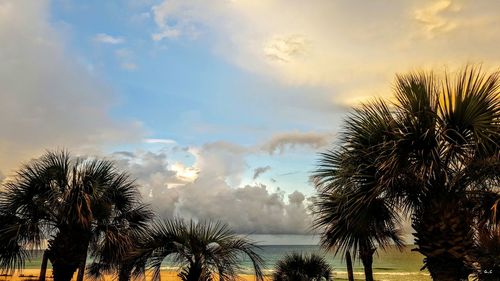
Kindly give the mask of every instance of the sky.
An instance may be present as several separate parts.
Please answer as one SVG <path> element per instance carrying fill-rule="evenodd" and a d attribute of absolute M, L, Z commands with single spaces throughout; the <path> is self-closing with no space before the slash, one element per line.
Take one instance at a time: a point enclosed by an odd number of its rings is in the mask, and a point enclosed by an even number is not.
<path fill-rule="evenodd" d="M 237 232 L 259 234 L 311 234 L 310 198 L 315 193 L 308 179 L 318 158 L 318 153 L 334 146 L 343 119 L 352 107 L 375 98 L 390 98 L 395 75 L 415 70 L 456 71 L 467 63 L 482 64 L 485 69 L 497 69 L 500 61 L 500 34 L 496 28 L 500 23 L 500 1 L 408 0 L 347 1 L 329 0 L 88 0 L 0 0 L 0 179 L 11 176 L 22 163 L 39 156 L 47 149 L 68 149 L 76 155 L 96 155 L 114 160 L 119 168 L 126 170 L 137 180 L 145 200 L 162 216 L 226 220 Z"/>

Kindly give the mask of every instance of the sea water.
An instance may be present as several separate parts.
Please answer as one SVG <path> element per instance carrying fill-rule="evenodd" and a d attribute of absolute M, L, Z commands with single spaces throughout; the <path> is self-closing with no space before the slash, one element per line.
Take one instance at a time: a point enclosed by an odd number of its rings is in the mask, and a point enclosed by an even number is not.
<path fill-rule="evenodd" d="M 373 268 L 375 280 L 400 281 L 426 281 L 431 280 L 427 271 L 421 271 L 423 256 L 416 252 L 410 250 L 415 247 L 412 245 L 408 245 L 401 251 L 394 247 L 390 247 L 385 250 L 378 250 L 374 255 Z M 287 254 L 294 252 L 306 254 L 315 253 L 324 256 L 326 261 L 332 266 L 335 280 L 342 280 L 346 278 L 346 263 L 342 256 L 338 255 L 336 256 L 331 252 L 326 252 L 316 245 L 264 245 L 257 251 L 265 261 L 264 269 L 264 273 L 268 275 L 272 274 L 276 262 Z M 39 268 L 41 263 L 41 252 L 37 252 L 32 260 L 27 262 L 25 268 Z M 253 274 L 251 261 L 247 258 L 243 258 L 240 273 L 245 274 Z M 360 261 L 357 259 L 353 261 L 354 272 L 358 280 L 363 280 L 363 268 Z M 162 265 L 163 269 L 168 270 L 177 270 L 176 265 L 172 261 L 167 259 Z"/>
<path fill-rule="evenodd" d="M 431 280 L 427 271 L 421 271 L 423 263 L 423 256 L 417 252 L 410 250 L 416 247 L 412 245 L 408 245 L 400 251 L 395 247 L 389 247 L 385 250 L 379 250 L 374 255 L 373 266 L 374 276 L 375 280 L 397 280 L 404 281 L 408 280 L 423 281 Z M 340 255 L 335 255 L 331 252 L 326 252 L 316 245 L 268 245 L 262 247 L 260 253 L 265 261 L 265 274 L 271 274 L 276 262 L 288 253 L 296 252 L 306 254 L 315 253 L 324 256 L 325 260 L 333 267 L 334 277 L 346 278 L 347 275 L 345 259 Z M 353 262 L 353 269 L 357 278 L 363 280 L 363 267 L 360 261 L 356 258 Z M 245 259 L 243 266 L 244 273 L 252 274 L 252 266 L 250 260 Z"/>

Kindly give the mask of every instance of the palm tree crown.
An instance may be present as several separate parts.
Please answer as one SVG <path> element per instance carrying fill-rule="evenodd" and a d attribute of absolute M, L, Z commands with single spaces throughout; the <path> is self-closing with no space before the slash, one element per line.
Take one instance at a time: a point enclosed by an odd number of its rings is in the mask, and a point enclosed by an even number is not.
<path fill-rule="evenodd" d="M 331 280 L 332 267 L 326 262 L 324 258 L 316 254 L 307 255 L 296 253 L 291 253 L 278 261 L 275 267 L 275 270 L 273 274 L 273 281 L 309 281 L 314 280 L 318 281 L 323 280 Z"/>
<path fill-rule="evenodd" d="M 202 222 L 198 223 L 191 221 L 187 222 L 179 219 L 161 221 L 155 223 L 147 236 L 142 239 L 136 252 L 131 255 L 130 259 L 134 261 L 133 264 L 145 264 L 154 270 L 153 279 L 159 281 L 160 266 L 164 259 L 169 258 L 180 266 L 181 270 L 179 277 L 183 280 L 189 281 L 212 280 L 217 276 L 222 280 L 233 280 L 237 277 L 237 273 L 241 268 L 240 263 L 243 255 L 248 256 L 253 264 L 257 280 L 263 280 L 262 266 L 264 260 L 255 252 L 258 248 L 253 242 L 234 233 L 226 224 L 219 222 Z"/>
<path fill-rule="evenodd" d="M 47 239 L 46 255 L 53 266 L 54 279 L 59 280 L 69 280 L 78 267 L 85 264 L 88 249 L 97 257 L 105 252 L 122 252 L 129 243 L 128 237 L 122 233 L 125 228 L 131 231 L 146 228 L 148 219 L 153 215 L 142 202 L 136 186 L 126 173 L 118 172 L 111 161 L 89 158 L 83 159 L 71 157 L 67 151 L 49 151 L 42 156 L 24 165 L 11 180 L 4 184 L 4 189 L 0 193 L 0 219 L 3 223 L 0 227 L 0 244 L 6 246 L 0 249 L 0 264 L 3 269 L 11 270 L 23 267 L 25 260 L 32 256 L 30 249 L 39 249 Z"/>

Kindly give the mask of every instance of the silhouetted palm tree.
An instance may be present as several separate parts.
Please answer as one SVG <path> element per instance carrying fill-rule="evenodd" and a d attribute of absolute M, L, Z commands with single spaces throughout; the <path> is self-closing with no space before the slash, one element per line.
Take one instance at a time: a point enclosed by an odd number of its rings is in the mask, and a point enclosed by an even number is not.
<path fill-rule="evenodd" d="M 134 267 L 138 265 L 146 265 L 153 270 L 153 280 L 159 280 L 161 263 L 166 259 L 170 259 L 180 266 L 181 270 L 179 277 L 186 281 L 204 281 L 213 280 L 217 275 L 220 280 L 234 280 L 241 268 L 240 263 L 244 255 L 249 257 L 253 265 L 257 280 L 263 280 L 262 266 L 264 260 L 254 251 L 259 248 L 251 241 L 234 233 L 226 224 L 219 222 L 204 222 L 196 223 L 192 221 L 187 223 L 179 219 L 162 221 L 155 223 L 147 236 L 142 239 L 136 252 L 131 255 Z M 133 273 L 137 273 L 136 268 Z"/>
<path fill-rule="evenodd" d="M 305 255 L 297 253 L 291 253 L 293 254 L 288 254 L 277 262 L 273 276 L 273 281 L 309 281 L 314 280 L 318 281 L 323 280 L 331 280 L 332 267 L 326 262 L 324 258 L 316 254 Z"/>
<path fill-rule="evenodd" d="M 353 194 L 348 195 L 333 192 L 331 193 L 320 193 L 317 198 L 315 204 L 316 208 L 315 227 L 321 231 L 321 245 L 328 249 L 334 249 L 336 255 L 338 253 L 346 254 L 351 249 L 354 253 L 354 258 L 358 254 L 363 264 L 365 272 L 365 277 L 367 281 L 373 281 L 373 276 L 372 266 L 373 260 L 373 255 L 377 246 L 384 248 L 392 243 L 399 247 L 403 246 L 397 226 L 399 223 L 399 217 L 383 199 L 375 199 L 361 206 L 357 205 L 356 201 L 361 202 L 363 198 L 355 198 Z"/>
<path fill-rule="evenodd" d="M 129 237 L 124 234 L 124 230 L 142 229 L 147 226 L 147 220 L 153 216 L 148 208 L 140 202 L 140 196 L 134 183 L 127 174 L 117 171 L 112 162 L 93 158 L 73 158 L 65 151 L 48 152 L 27 164 L 17 172 L 16 176 L 5 183 L 0 195 L 0 219 L 5 222 L 0 227 L 0 245 L 5 246 L 0 248 L 0 264 L 3 269 L 11 270 L 23 267 L 25 260 L 31 257 L 33 253 L 30 249 L 39 249 L 47 238 L 47 248 L 44 252 L 40 280 L 44 279 L 45 268 L 48 260 L 52 263 L 54 279 L 58 281 L 69 281 L 79 267 L 79 281 L 83 278 L 88 250 L 95 256 L 125 251 L 129 242 Z"/>
<path fill-rule="evenodd" d="M 128 228 L 121 230 L 121 235 L 120 239 L 108 239 L 104 241 L 95 249 L 93 262 L 88 266 L 87 275 L 93 280 L 99 280 L 105 274 L 114 274 L 116 273 L 118 281 L 130 281 L 133 269 L 139 272 L 145 273 L 145 264 L 133 264 L 132 259 L 132 254 L 138 249 L 140 241 L 147 235 L 148 228 Z"/>
<path fill-rule="evenodd" d="M 402 211 L 404 215 L 412 215 L 412 225 L 415 230 L 417 250 L 425 256 L 425 265 L 435 280 L 458 280 L 466 278 L 471 271 L 470 261 L 474 251 L 474 225 L 477 220 L 474 208 L 487 191 L 498 194 L 498 186 L 500 175 L 500 86 L 498 73 L 486 75 L 476 68 L 468 67 L 454 78 L 446 73 L 441 81 L 434 74 L 416 73 L 398 76 L 395 87 L 395 103 L 379 101 L 364 105 L 347 119 L 337 148 L 322 155 L 320 166 L 315 176 L 318 189 L 324 193 L 340 194 L 348 201 L 347 205 L 357 205 L 356 210 L 377 200 L 382 200 L 391 213 Z"/>

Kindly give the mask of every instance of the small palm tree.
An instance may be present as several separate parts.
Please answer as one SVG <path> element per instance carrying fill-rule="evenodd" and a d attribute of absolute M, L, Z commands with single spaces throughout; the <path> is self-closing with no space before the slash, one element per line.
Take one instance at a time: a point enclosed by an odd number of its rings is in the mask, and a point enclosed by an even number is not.
<path fill-rule="evenodd" d="M 130 258 L 132 253 L 136 251 L 141 239 L 147 235 L 145 229 L 123 229 L 119 239 L 108 239 L 102 243 L 95 249 L 93 262 L 88 266 L 87 275 L 93 280 L 99 280 L 105 274 L 112 274 L 116 273 L 119 281 L 128 281 L 131 279 L 134 268 L 139 272 L 145 272 L 145 264 L 133 264 Z"/>
<path fill-rule="evenodd" d="M 293 254 L 288 254 L 282 259 L 278 261 L 275 267 L 275 271 L 273 274 L 273 281 L 309 281 L 313 280 L 318 281 L 323 280 L 327 281 L 332 279 L 331 275 L 332 269 L 330 265 L 326 262 L 324 258 L 316 254 L 305 255 L 297 253 L 291 253 Z"/>
<path fill-rule="evenodd" d="M 142 274 L 142 270 L 137 271 L 137 265 L 146 265 L 153 269 L 153 280 L 159 280 L 161 263 L 168 258 L 178 264 L 181 269 L 179 276 L 183 281 L 204 281 L 213 280 L 216 276 L 221 280 L 233 280 L 237 277 L 237 273 L 241 268 L 240 263 L 244 255 L 249 257 L 253 265 L 257 280 L 264 280 L 262 271 L 263 261 L 256 251 L 258 247 L 251 241 L 234 233 L 226 224 L 219 222 L 202 222 L 198 223 L 191 221 L 187 222 L 178 219 L 157 222 L 151 228 L 148 235 L 142 238 L 138 248 L 129 258 L 134 266 L 134 273 Z"/>
<path fill-rule="evenodd" d="M 316 210 L 315 227 L 321 231 L 321 245 L 327 249 L 334 249 L 335 254 L 340 253 L 347 254 L 349 250 L 353 250 L 355 259 L 357 254 L 362 262 L 364 267 L 366 281 L 373 281 L 373 272 L 372 268 L 373 256 L 377 246 L 383 249 L 392 243 L 401 249 L 403 245 L 397 225 L 399 224 L 399 219 L 397 215 L 383 199 L 374 199 L 370 203 L 359 206 L 352 194 L 320 193 L 315 202 Z M 357 198 L 358 202 L 363 201 Z M 354 198 L 347 198 L 351 196 Z"/>
<path fill-rule="evenodd" d="M 41 157 L 30 162 L 22 167 L 13 178 L 5 183 L 0 195 L 0 236 L 0 267 L 5 270 L 13 270 L 23 267 L 26 260 L 33 256 L 31 249 L 41 249 L 42 242 L 48 240 L 47 248 L 44 252 L 40 279 L 44 280 L 47 261 L 52 262 L 54 281 L 69 281 L 77 269 L 79 269 L 78 280 L 83 279 L 88 252 L 97 257 L 126 251 L 129 244 L 129 237 L 123 233 L 137 229 L 144 229 L 152 215 L 151 211 L 142 203 L 136 186 L 126 173 L 122 173 L 116 170 L 112 162 L 104 160 L 89 158 L 84 159 L 73 158 L 65 151 L 49 151 Z"/>
<path fill-rule="evenodd" d="M 342 147 L 337 151 L 330 151 L 322 153 L 318 168 L 313 176 L 318 192 L 315 203 L 315 214 L 314 227 L 321 232 L 321 245 L 328 249 L 335 249 L 335 254 L 340 252 L 347 255 L 352 249 L 355 259 L 358 254 L 364 266 L 366 280 L 373 281 L 373 273 L 372 268 L 373 258 L 377 245 L 383 249 L 390 244 L 394 244 L 400 248 L 403 246 L 399 231 L 400 219 L 398 213 L 394 211 L 394 203 L 381 197 L 373 196 L 377 189 L 379 174 L 376 167 L 379 149 L 376 144 L 386 138 L 385 132 L 391 124 L 386 116 L 390 110 L 381 103 L 374 103 L 358 110 L 348 119 L 344 133 L 345 141 L 349 143 L 349 148 Z"/>

